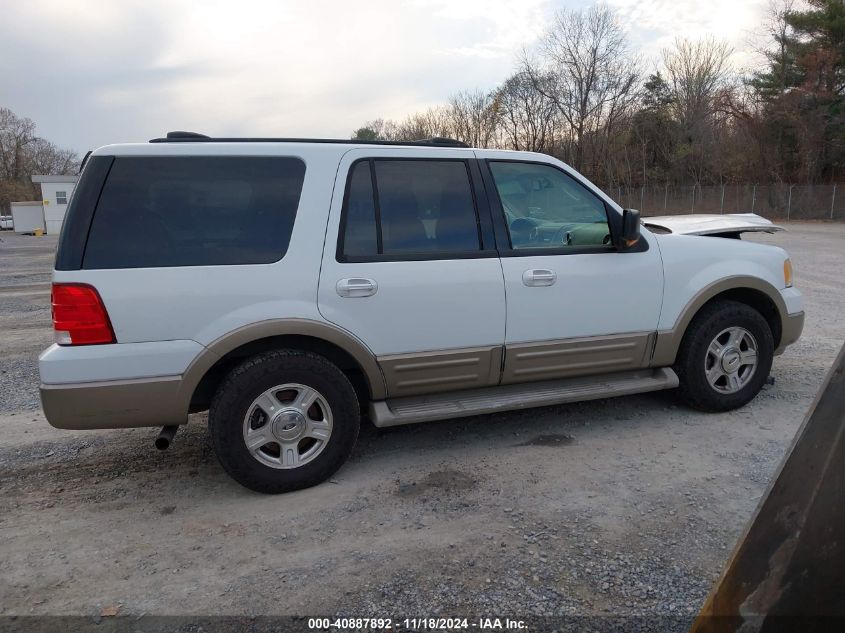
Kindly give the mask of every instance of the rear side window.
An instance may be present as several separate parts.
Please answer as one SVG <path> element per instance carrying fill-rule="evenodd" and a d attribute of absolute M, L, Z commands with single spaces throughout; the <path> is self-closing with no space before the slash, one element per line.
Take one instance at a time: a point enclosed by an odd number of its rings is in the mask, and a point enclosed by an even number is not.
<path fill-rule="evenodd" d="M 83 258 L 83 269 L 224 265 L 272 263 L 282 258 L 288 247 L 304 180 L 305 165 L 300 159 L 287 157 L 116 157 L 110 170 L 95 211 Z"/>
<path fill-rule="evenodd" d="M 377 255 L 381 250 L 377 228 L 370 162 L 364 161 L 355 165 L 349 178 L 348 193 L 345 210 L 345 222 L 344 251 L 347 255 L 359 257 Z"/>
<path fill-rule="evenodd" d="M 362 258 L 380 260 L 399 260 L 407 258 L 445 258 L 471 255 L 481 250 L 477 213 L 466 163 L 459 160 L 401 160 L 374 159 L 356 162 L 350 173 L 343 213 L 342 239 L 338 249 L 339 261 L 356 261 Z"/>

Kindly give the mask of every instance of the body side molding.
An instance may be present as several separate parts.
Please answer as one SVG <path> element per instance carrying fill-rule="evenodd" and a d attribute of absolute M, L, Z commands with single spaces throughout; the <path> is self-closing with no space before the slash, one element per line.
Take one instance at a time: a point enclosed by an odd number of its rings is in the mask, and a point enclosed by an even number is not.
<path fill-rule="evenodd" d="M 502 384 L 520 383 L 636 369 L 648 366 L 651 347 L 650 342 L 653 332 L 636 333 L 507 344 L 506 349 Z"/>
<path fill-rule="evenodd" d="M 484 347 L 379 356 L 377 360 L 383 371 L 389 397 L 395 397 L 498 385 L 502 360 L 502 346 Z"/>

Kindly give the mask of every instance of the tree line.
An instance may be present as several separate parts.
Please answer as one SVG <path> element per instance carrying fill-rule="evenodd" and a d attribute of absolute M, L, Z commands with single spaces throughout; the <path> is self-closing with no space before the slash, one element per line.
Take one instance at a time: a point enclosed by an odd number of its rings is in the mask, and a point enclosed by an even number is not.
<path fill-rule="evenodd" d="M 59 148 L 53 143 L 37 136 L 35 123 L 31 119 L 18 116 L 8 108 L 0 108 L 0 210 L 5 214 L 9 212 L 10 202 L 39 199 L 39 188 L 31 180 L 32 174 L 76 174 L 81 161 L 75 151 Z"/>
<path fill-rule="evenodd" d="M 411 140 L 441 136 L 455 138 L 476 147 L 538 151 L 556 156 L 606 188 L 650 185 L 833 182 L 843 177 L 845 143 L 845 0 L 772 0 L 765 23 L 767 44 L 761 52 L 766 62 L 757 72 L 739 72 L 731 66 L 732 48 L 713 38 L 692 41 L 679 39 L 662 52 L 654 72 L 645 72 L 645 61 L 632 51 L 616 14 L 609 7 L 559 11 L 535 47 L 520 54 L 515 72 L 493 91 L 469 90 L 454 94 L 447 103 L 408 115 L 403 121 L 373 119 L 352 133 L 353 140 Z"/>

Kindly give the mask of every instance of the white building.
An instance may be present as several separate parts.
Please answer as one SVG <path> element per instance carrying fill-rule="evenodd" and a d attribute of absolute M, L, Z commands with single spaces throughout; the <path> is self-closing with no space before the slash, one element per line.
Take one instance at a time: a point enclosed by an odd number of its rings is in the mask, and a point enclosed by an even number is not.
<path fill-rule="evenodd" d="M 32 175 L 32 182 L 41 185 L 44 223 L 47 234 L 58 234 L 61 229 L 69 200 L 78 180 L 78 176 L 72 175 Z"/>

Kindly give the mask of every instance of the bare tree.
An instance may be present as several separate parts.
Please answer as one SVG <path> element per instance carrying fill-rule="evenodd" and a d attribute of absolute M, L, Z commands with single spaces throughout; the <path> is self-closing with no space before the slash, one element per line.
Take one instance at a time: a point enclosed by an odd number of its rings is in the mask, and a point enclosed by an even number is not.
<path fill-rule="evenodd" d="M 25 149 L 35 141 L 35 124 L 31 119 L 19 117 L 7 108 L 0 108 L 0 170 L 0 178 L 5 179 L 20 180 L 25 176 L 24 167 L 26 160 Z"/>
<path fill-rule="evenodd" d="M 532 60 L 528 54 L 523 55 L 523 68 L 530 78 L 535 89 L 553 102 L 568 128 L 572 148 L 570 160 L 576 169 L 584 170 L 590 145 L 600 153 L 607 146 L 606 137 L 637 98 L 635 88 L 640 73 L 638 58 L 630 54 L 626 37 L 613 12 L 604 7 L 595 7 L 585 11 L 563 10 L 556 14 L 552 25 L 543 37 L 537 52 L 538 61 Z M 595 162 L 601 161 L 599 155 L 589 157 Z"/>
<path fill-rule="evenodd" d="M 449 136 L 451 132 L 451 123 L 447 106 L 436 106 L 410 115 L 403 120 L 398 122 L 391 120 L 377 119 L 366 124 L 361 130 L 371 129 L 377 132 L 376 138 L 384 140 L 401 141 L 408 141 L 417 140 L 439 136 Z"/>
<path fill-rule="evenodd" d="M 38 190 L 31 181 L 31 175 L 37 173 L 69 174 L 77 172 L 79 164 L 78 158 L 74 151 L 59 149 L 55 144 L 36 136 L 34 122 L 30 119 L 18 116 L 8 108 L 0 108 L 0 207 L 4 212 L 8 211 L 11 201 L 36 199 Z"/>
<path fill-rule="evenodd" d="M 679 38 L 671 49 L 662 50 L 663 62 L 672 97 L 671 106 L 680 130 L 680 161 L 696 184 L 700 184 L 708 173 L 721 176 L 721 146 L 718 142 L 718 136 L 726 122 L 716 105 L 721 94 L 730 87 L 728 81 L 730 74 L 729 58 L 733 51 L 727 44 L 709 38 L 693 42 Z"/>
<path fill-rule="evenodd" d="M 354 130 L 351 136 L 351 140 L 383 140 L 385 121 L 380 118 L 366 122 L 363 126 Z"/>
<path fill-rule="evenodd" d="M 499 115 L 494 92 L 487 93 L 480 90 L 473 90 L 458 93 L 449 99 L 449 110 L 454 136 L 474 147 L 489 147 L 495 142 Z"/>
<path fill-rule="evenodd" d="M 554 102 L 543 93 L 535 89 L 531 77 L 525 72 L 518 72 L 507 79 L 499 89 L 495 97 L 496 108 L 499 114 L 499 125 L 505 141 L 513 150 L 545 151 L 551 147 L 553 139 L 554 129 L 557 122 L 557 114 Z"/>
<path fill-rule="evenodd" d="M 71 150 L 64 150 L 59 148 L 53 143 L 44 139 L 37 138 L 28 146 L 26 170 L 29 174 L 73 174 L 77 172 L 79 167 L 79 159 L 76 153 Z"/>
<path fill-rule="evenodd" d="M 693 42 L 680 38 L 675 41 L 674 48 L 662 50 L 663 62 L 672 92 L 672 104 L 678 121 L 688 130 L 692 130 L 697 126 L 707 122 L 714 110 L 714 101 L 719 91 L 725 87 L 730 71 L 729 58 L 733 50 L 725 43 L 709 38 Z"/>

